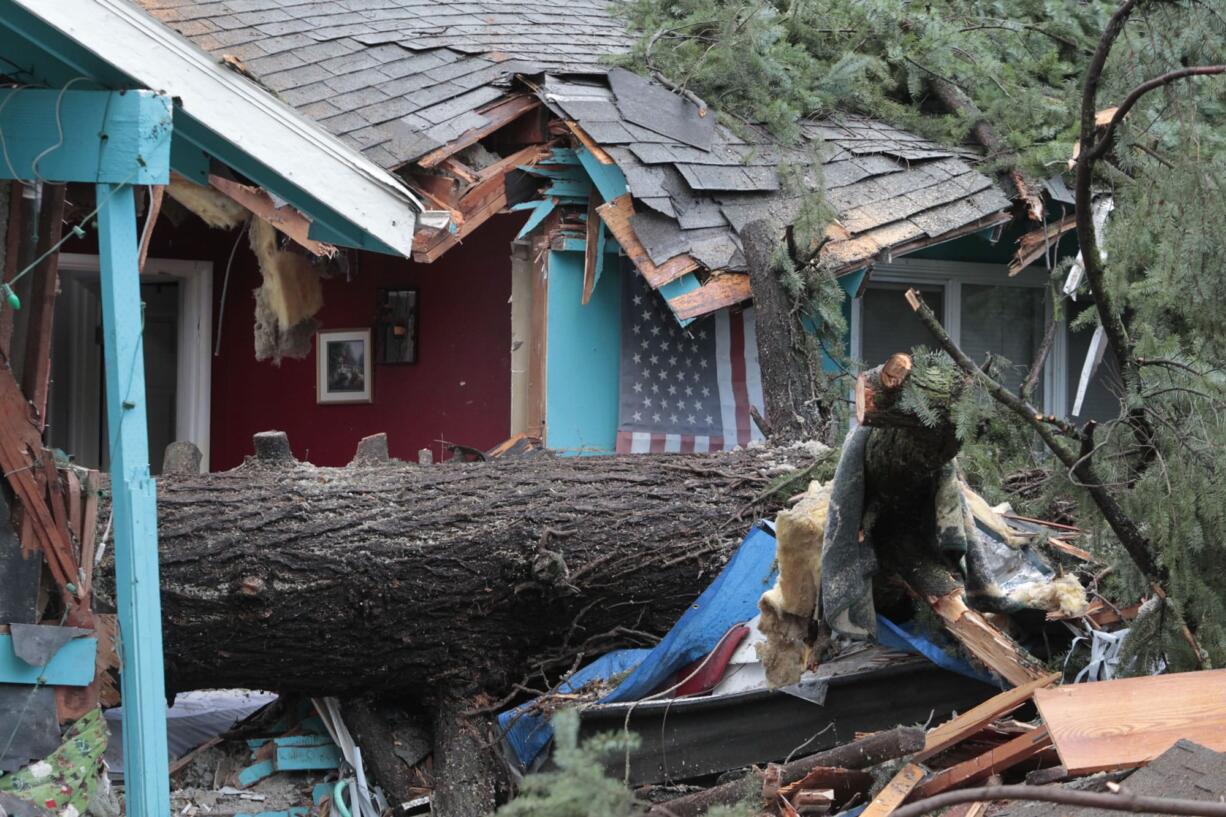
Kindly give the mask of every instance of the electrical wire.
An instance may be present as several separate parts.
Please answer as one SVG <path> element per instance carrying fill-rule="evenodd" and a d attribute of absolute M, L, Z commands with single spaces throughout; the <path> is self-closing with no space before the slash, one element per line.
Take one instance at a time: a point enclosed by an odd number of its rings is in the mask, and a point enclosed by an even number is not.
<path fill-rule="evenodd" d="M 223 282 L 223 286 L 220 298 L 217 323 L 217 328 L 213 353 L 215 358 L 219 356 L 222 337 L 222 329 L 224 318 L 226 302 L 226 298 L 232 265 L 238 248 L 244 235 L 250 227 L 250 219 L 247 220 L 236 238 L 227 261 Z"/>
<path fill-rule="evenodd" d="M 60 90 L 56 100 L 55 114 L 57 133 L 57 142 L 39 153 L 32 161 L 31 166 L 37 181 L 42 182 L 46 181 L 38 171 L 38 166 L 41 160 L 63 146 L 65 139 L 62 118 L 62 104 L 64 96 L 71 86 L 79 82 L 87 81 L 87 77 L 81 76 L 69 80 Z M 107 109 L 109 110 L 110 96 L 107 100 Z M 107 116 L 104 111 L 104 121 Z"/>

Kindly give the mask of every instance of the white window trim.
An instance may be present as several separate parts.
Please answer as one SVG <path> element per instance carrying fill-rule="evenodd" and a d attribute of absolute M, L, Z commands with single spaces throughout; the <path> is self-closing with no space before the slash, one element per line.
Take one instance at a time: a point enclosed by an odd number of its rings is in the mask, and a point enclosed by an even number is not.
<path fill-rule="evenodd" d="M 175 440 L 193 442 L 203 454 L 202 469 L 208 472 L 211 422 L 211 397 L 213 278 L 213 263 L 206 261 L 151 258 L 147 259 L 141 278 L 145 281 L 173 280 L 179 283 L 179 330 L 177 340 L 177 364 Z M 98 255 L 61 252 L 59 256 L 59 268 L 62 274 L 97 276 L 100 269 Z M 73 382 L 83 383 L 83 374 L 77 370 L 83 359 L 78 355 L 73 355 Z M 161 457 L 163 452 L 151 452 L 150 457 Z M 76 314 L 74 319 L 85 319 Z"/>
<path fill-rule="evenodd" d="M 1049 316 L 1052 308 L 1047 272 L 1039 268 L 1028 268 L 1011 277 L 1004 265 L 917 259 L 897 259 L 893 263 L 876 265 L 871 272 L 866 286 L 876 283 L 908 284 L 942 288 L 944 295 L 943 325 L 955 343 L 961 344 L 961 288 L 963 284 L 1040 289 L 1045 292 L 1044 300 Z M 1044 404 L 1041 409 L 1046 413 L 1064 417 L 1068 403 L 1068 377 L 1066 361 L 1067 323 L 1062 319 L 1057 326 L 1053 344 L 1044 367 Z M 851 357 L 856 360 L 862 359 L 862 299 L 854 298 L 851 307 Z"/>

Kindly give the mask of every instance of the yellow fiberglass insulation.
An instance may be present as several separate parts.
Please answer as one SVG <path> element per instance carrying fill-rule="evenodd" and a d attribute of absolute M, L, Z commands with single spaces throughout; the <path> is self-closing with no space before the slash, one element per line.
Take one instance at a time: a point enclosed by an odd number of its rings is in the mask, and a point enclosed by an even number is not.
<path fill-rule="evenodd" d="M 1083 616 L 1089 607 L 1084 588 L 1076 578 L 1070 575 L 1065 575 L 1049 582 L 1039 581 L 1027 583 L 1016 588 L 1009 594 L 1010 599 L 1035 609 L 1045 610 L 1071 616 Z"/>
<path fill-rule="evenodd" d="M 779 568 L 779 577 L 774 587 L 762 595 L 759 601 L 761 615 L 759 629 L 768 638 L 757 646 L 758 655 L 763 662 L 769 684 L 774 688 L 798 682 L 805 663 L 809 622 L 814 618 L 821 577 L 821 552 L 831 492 L 829 487 L 814 481 L 801 499 L 793 508 L 782 511 L 776 517 L 777 560 Z"/>

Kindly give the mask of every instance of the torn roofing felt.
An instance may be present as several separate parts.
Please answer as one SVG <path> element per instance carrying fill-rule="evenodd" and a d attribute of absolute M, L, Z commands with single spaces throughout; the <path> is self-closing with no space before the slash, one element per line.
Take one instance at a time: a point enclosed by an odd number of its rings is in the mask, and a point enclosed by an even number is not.
<path fill-rule="evenodd" d="M 416 182 L 457 182 L 439 162 L 542 102 L 554 116 L 574 126 L 569 133 L 618 166 L 632 199 L 601 215 L 640 271 L 657 288 L 694 272 L 708 279 L 700 289 L 665 294 L 678 317 L 693 318 L 751 297 L 739 233 L 751 222 L 764 219 L 778 226 L 794 221 L 803 199 L 781 188 L 780 165 L 810 166 L 819 155 L 827 199 L 838 213 L 817 258 L 836 274 L 858 270 L 872 261 L 1006 221 L 1009 200 L 990 178 L 973 169 L 974 156 L 862 116 L 844 114 L 802 124 L 806 145 L 780 146 L 763 131 L 747 126 L 742 137 L 716 122 L 716 116 L 658 82 L 610 66 L 608 57 L 628 51 L 635 39 L 602 0 L 563 4 L 536 2 L 440 2 L 436 0 L 372 0 L 360 3 L 304 3 L 300 0 L 139 0 L 150 12 L 218 57 L 236 57 L 251 76 L 384 167 L 429 174 Z M 480 179 L 462 179 L 446 204 L 461 216 L 461 233 L 414 257 L 428 262 L 513 200 L 489 199 Z"/>

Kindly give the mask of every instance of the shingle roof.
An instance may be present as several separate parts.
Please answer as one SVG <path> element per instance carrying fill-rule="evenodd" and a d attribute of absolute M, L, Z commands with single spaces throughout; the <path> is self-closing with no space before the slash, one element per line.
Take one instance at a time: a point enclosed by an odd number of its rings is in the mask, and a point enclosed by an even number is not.
<path fill-rule="evenodd" d="M 568 74 L 603 73 L 605 56 L 627 50 L 634 40 L 601 0 L 569 0 L 565 2 L 448 2 L 444 0 L 218 0 L 138 0 L 149 12 L 215 56 L 232 55 L 266 87 L 386 168 L 401 167 L 486 121 L 479 110 L 503 95 L 514 72 L 537 74 L 550 70 Z"/>
<path fill-rule="evenodd" d="M 686 144 L 662 134 L 658 124 L 648 128 L 628 121 L 616 82 L 550 77 L 544 88 L 544 100 L 601 144 L 623 172 L 632 196 L 651 210 L 635 215 L 634 228 L 654 264 L 685 251 L 711 270 L 742 270 L 745 264 L 737 234 L 750 222 L 763 218 L 780 225 L 793 221 L 802 198 L 781 188 L 779 166 L 812 167 L 815 151 L 820 154 L 826 198 L 840 216 L 822 252 L 823 261 L 836 270 L 859 264 L 889 247 L 937 237 L 994 215 L 1010 203 L 989 178 L 973 169 L 966 154 L 861 116 L 844 115 L 802 124 L 808 145 L 784 148 L 749 128 L 745 138 L 717 124 L 704 145 Z M 678 98 L 658 84 L 654 90 L 636 88 L 640 104 L 655 102 L 642 98 L 654 94 Z M 808 171 L 807 182 L 817 184 L 816 175 Z"/>
<path fill-rule="evenodd" d="M 576 0 L 567 3 L 423 0 L 216 0 L 139 0 L 149 11 L 215 55 L 238 57 L 251 75 L 385 168 L 401 167 L 489 121 L 483 112 L 507 95 L 516 74 L 547 76 L 539 94 L 555 113 L 576 123 L 618 163 L 638 204 L 632 223 L 653 263 L 686 252 L 710 271 L 745 269 L 738 233 L 750 222 L 762 218 L 789 224 L 799 210 L 801 198 L 781 188 L 780 164 L 809 167 L 808 181 L 814 184 L 813 151 L 820 150 L 827 198 L 841 217 L 828 231 L 821 259 L 835 271 L 850 270 L 893 248 L 911 246 L 997 220 L 1010 202 L 989 178 L 973 169 L 971 156 L 865 117 L 844 115 L 802 125 L 809 144 L 799 148 L 779 147 L 764 133 L 745 127 L 743 136 L 698 113 L 697 106 L 656 83 L 608 66 L 605 57 L 627 50 L 634 41 L 603 0 Z"/>

